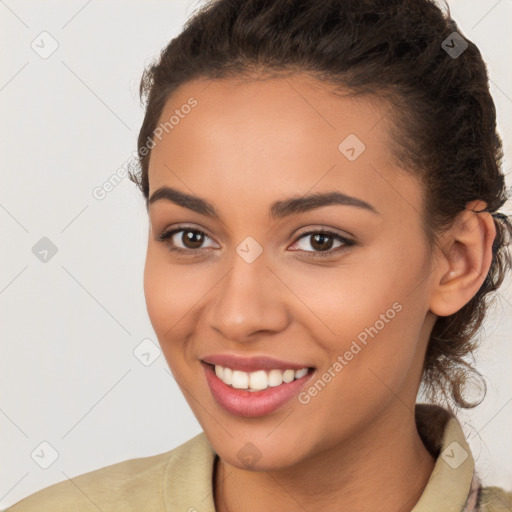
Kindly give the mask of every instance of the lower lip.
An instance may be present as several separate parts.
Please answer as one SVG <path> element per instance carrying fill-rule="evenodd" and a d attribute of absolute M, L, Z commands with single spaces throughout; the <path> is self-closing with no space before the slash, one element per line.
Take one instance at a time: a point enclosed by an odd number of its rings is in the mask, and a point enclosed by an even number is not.
<path fill-rule="evenodd" d="M 209 364 L 203 363 L 206 379 L 213 396 L 220 406 L 232 414 L 245 417 L 257 417 L 272 413 L 283 405 L 299 393 L 301 389 L 311 377 L 314 372 L 310 370 L 306 375 L 289 383 L 284 383 L 278 386 L 272 387 L 268 387 L 264 390 L 254 392 L 243 389 L 237 389 L 226 384 L 220 379 L 216 375 L 213 368 Z"/>

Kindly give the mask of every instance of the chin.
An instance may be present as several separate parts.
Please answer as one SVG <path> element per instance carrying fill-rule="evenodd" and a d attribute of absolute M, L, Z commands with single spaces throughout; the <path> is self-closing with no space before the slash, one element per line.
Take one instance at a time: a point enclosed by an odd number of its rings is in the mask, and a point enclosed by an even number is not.
<path fill-rule="evenodd" d="M 269 434 L 273 429 L 267 429 L 257 432 L 254 428 L 254 435 L 250 434 L 250 429 L 238 436 L 217 438 L 213 437 L 205 431 L 212 446 L 221 459 L 228 464 L 240 469 L 255 471 L 275 471 L 288 468 L 299 463 L 308 456 L 303 440 L 308 438 L 307 433 L 292 435 L 285 431 L 280 433 L 276 432 Z M 276 429 L 284 428 L 283 424 Z"/>

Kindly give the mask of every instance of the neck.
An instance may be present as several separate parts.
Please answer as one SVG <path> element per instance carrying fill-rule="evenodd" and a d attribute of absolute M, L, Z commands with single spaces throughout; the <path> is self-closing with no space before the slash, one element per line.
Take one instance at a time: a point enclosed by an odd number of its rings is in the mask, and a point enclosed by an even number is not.
<path fill-rule="evenodd" d="M 418 434 L 413 413 L 405 408 L 399 401 L 395 401 L 402 410 L 397 417 L 397 410 L 385 412 L 364 430 L 346 441 L 319 453 L 289 468 L 272 471 L 249 471 L 232 466 L 218 458 L 215 476 L 215 502 L 217 512 L 255 512 L 263 510 L 270 512 L 286 510 L 317 510 L 321 507 L 327 510 L 341 509 L 345 512 L 359 512 L 363 510 L 378 510 L 382 512 L 410 511 L 419 499 L 433 470 L 435 461 L 423 444 Z"/>

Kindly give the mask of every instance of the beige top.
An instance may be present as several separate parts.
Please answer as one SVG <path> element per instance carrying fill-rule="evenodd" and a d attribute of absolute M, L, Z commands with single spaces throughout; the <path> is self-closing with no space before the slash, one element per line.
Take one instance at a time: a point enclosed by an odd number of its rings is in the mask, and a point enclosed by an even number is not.
<path fill-rule="evenodd" d="M 52 485 L 34 493 L 7 509 L 8 512 L 144 512 L 215 512 L 212 488 L 212 478 L 216 454 L 203 432 L 171 451 L 148 457 L 131 459 L 95 470 Z M 481 488 L 474 473 L 474 461 L 458 421 L 446 411 L 436 406 L 417 404 L 416 417 L 419 433 L 428 449 L 437 459 L 433 472 L 421 497 L 411 512 L 462 512 L 477 511 L 512 512 L 512 494 L 495 487 Z"/>

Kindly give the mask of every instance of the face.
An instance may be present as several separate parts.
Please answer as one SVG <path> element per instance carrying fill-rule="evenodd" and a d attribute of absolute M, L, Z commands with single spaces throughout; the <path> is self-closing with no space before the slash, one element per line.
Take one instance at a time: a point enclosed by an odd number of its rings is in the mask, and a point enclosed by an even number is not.
<path fill-rule="evenodd" d="M 263 81 L 195 81 L 184 84 L 169 100 L 161 116 L 161 124 L 175 116 L 152 149 L 149 170 L 150 198 L 150 227 L 144 279 L 145 295 L 149 316 L 170 369 L 215 451 L 228 463 L 241 468 L 252 458 L 252 468 L 266 470 L 293 466 L 328 449 L 342 446 L 396 424 L 414 405 L 431 320 L 428 306 L 430 259 L 421 222 L 422 187 L 416 179 L 392 163 L 386 106 L 373 99 L 335 96 L 313 78 L 295 75 L 291 78 L 274 78 Z"/>

